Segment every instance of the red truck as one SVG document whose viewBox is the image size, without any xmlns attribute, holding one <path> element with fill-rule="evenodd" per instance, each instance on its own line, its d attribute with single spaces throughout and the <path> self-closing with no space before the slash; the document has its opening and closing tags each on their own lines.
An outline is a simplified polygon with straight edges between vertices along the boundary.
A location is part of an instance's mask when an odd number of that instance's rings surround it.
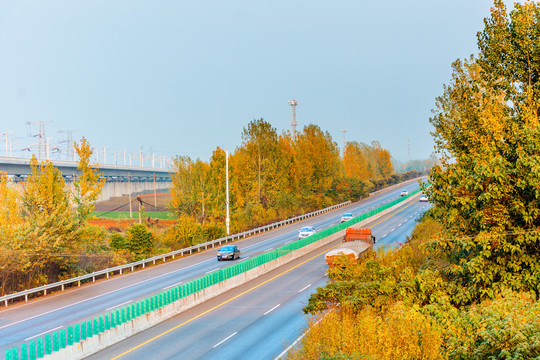
<svg viewBox="0 0 540 360">
<path fill-rule="evenodd" d="M 371 249 L 376 240 L 376 239 L 372 234 L 370 228 L 363 228 L 357 229 L 351 228 L 347 228 L 346 233 L 341 244 L 337 248 L 332 250 L 325 254 L 325 260 L 329 267 L 334 267 L 337 258 L 342 255 L 345 255 L 350 262 L 358 262 L 362 255 L 366 252 Z"/>
</svg>

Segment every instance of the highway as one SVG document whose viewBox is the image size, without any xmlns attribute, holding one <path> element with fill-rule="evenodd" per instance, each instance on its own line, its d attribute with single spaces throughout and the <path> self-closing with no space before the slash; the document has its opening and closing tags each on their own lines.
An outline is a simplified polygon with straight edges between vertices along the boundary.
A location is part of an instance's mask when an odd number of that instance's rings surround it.
<svg viewBox="0 0 540 360">
<path fill-rule="evenodd" d="M 339 241 L 311 253 L 292 263 L 196 307 L 100 352 L 88 358 L 89 359 L 218 359 L 275 359 L 306 330 L 308 316 L 303 314 L 302 309 L 313 291 L 327 282 L 324 254 L 330 248 L 338 244 Z M 405 240 L 405 235 L 410 235 L 415 225 L 415 219 L 428 208 L 429 204 L 415 202 L 368 225 L 376 235 L 383 234 L 383 238 L 378 242 L 376 247 L 394 247 Z"/>
<path fill-rule="evenodd" d="M 0 311 L 0 347 L 1 351 L 54 331 L 138 300 L 220 268 L 229 264 L 222 262 L 216 262 L 215 251 L 210 250 L 175 261 L 98 282 L 10 307 Z M 342 213 L 351 212 L 356 215 L 370 210 L 399 197 L 399 193 L 402 189 L 415 190 L 418 186 L 417 182 L 412 182 L 400 187 L 385 191 L 345 208 L 266 233 L 236 242 L 242 251 L 242 260 L 295 240 L 300 227 L 309 224 L 320 230 L 338 223 Z M 381 243 L 391 243 L 392 236 L 388 235 L 381 239 Z M 403 231 L 407 226 L 398 226 L 399 231 Z M 316 286 L 315 281 L 311 286 Z"/>
</svg>

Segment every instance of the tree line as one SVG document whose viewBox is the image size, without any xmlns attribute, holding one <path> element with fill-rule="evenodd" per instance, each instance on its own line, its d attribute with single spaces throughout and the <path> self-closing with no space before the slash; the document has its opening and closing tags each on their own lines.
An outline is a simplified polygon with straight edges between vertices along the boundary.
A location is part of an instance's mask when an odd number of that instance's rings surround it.
<svg viewBox="0 0 540 360">
<path fill-rule="evenodd" d="M 252 121 L 242 130 L 242 144 L 229 155 L 229 175 L 231 226 L 233 232 L 242 231 L 256 226 L 349 200 L 358 200 L 373 190 L 418 175 L 418 170 L 403 174 L 394 174 L 390 153 L 375 141 L 369 145 L 353 141 L 347 142 L 342 156 L 336 143 L 329 134 L 316 125 L 306 125 L 299 133 L 284 132 L 280 134 L 270 123 L 261 118 Z M 216 237 L 224 235 L 226 196 L 225 151 L 218 146 L 208 162 L 180 155 L 173 162 L 172 184 L 171 191 L 172 198 L 171 207 L 180 220 L 179 224 L 184 229 L 177 229 L 189 244 L 208 233 Z M 184 228 L 192 228 L 191 232 L 186 233 Z"/>
</svg>

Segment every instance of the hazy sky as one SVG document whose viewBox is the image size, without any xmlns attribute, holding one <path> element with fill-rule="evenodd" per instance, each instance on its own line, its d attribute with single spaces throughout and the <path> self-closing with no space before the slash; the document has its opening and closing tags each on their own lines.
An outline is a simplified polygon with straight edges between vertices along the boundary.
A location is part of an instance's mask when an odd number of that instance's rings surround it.
<svg viewBox="0 0 540 360">
<path fill-rule="evenodd" d="M 347 129 L 346 139 L 369 143 L 375 139 L 397 159 L 407 161 L 407 143 L 410 138 L 410 159 L 427 158 L 433 150 L 429 118 L 437 96 L 442 94 L 443 84 L 449 83 L 452 61 L 477 53 L 476 33 L 483 28 L 483 18 L 488 16 L 492 0 L 391 0 L 385 1 L 343 0 L 323 1 L 305 0 L 223 1 L 193 0 L 155 1 L 123 0 L 0 0 L 0 133 L 8 132 L 14 156 L 22 156 L 21 149 L 37 141 L 27 135 L 37 133 L 39 121 L 46 121 L 46 136 L 56 143 L 67 138 L 61 131 L 73 130 L 75 139 L 85 136 L 95 148 L 107 147 L 107 160 L 112 163 L 112 152 L 127 149 L 129 153 L 150 152 L 170 157 L 179 154 L 207 160 L 217 145 L 232 150 L 241 144 L 241 130 L 253 119 L 264 118 L 280 132 L 290 129 L 291 111 L 288 101 L 294 96 L 298 100 L 297 119 L 300 127 L 313 122 L 329 133 L 341 147 L 343 137 L 341 129 Z M 5 155 L 5 142 L 0 139 L 0 156 Z M 36 122 L 28 131 L 27 122 Z"/>
</svg>

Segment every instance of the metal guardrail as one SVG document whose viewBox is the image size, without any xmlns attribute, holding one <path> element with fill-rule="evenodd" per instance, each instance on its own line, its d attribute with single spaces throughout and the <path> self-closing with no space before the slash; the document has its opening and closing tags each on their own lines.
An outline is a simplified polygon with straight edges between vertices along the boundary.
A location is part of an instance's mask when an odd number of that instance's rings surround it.
<svg viewBox="0 0 540 360">
<path fill-rule="evenodd" d="M 158 260 L 164 262 L 169 258 L 174 259 L 178 256 L 184 256 L 199 252 L 203 249 L 213 248 L 218 245 L 268 231 L 319 215 L 351 204 L 351 200 L 330 207 L 305 214 L 243 232 L 181 249 L 123 265 L 118 266 L 101 270 L 80 276 L 11 294 L 0 297 L 0 304 L 2 303 L 7 307 L 10 300 L 24 297 L 27 302 L 30 294 L 38 294 L 47 295 L 47 291 L 53 289 L 60 289 L 64 291 L 66 286 L 75 283 L 79 287 L 82 281 L 91 279 L 94 283 L 96 278 L 105 275 L 107 279 L 117 271 L 120 275 L 127 269 L 133 272 L 136 267 L 144 268 L 149 262 L 155 265 Z"/>
</svg>

